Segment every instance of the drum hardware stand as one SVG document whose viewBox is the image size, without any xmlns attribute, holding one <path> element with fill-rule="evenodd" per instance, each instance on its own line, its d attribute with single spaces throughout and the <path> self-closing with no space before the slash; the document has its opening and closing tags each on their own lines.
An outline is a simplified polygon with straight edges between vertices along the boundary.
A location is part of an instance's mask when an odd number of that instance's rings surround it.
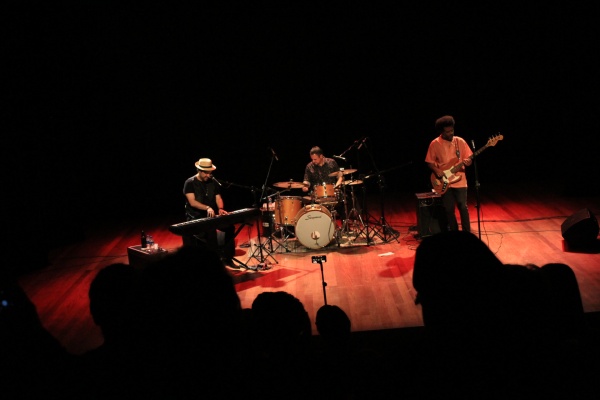
<svg viewBox="0 0 600 400">
<path fill-rule="evenodd" d="M 402 168 L 413 163 L 410 161 L 406 163 L 395 167 L 393 167 L 388 169 L 365 177 L 365 180 L 370 178 L 374 176 L 378 176 L 378 181 L 380 189 L 380 200 L 381 214 L 379 226 L 380 231 L 375 234 L 382 239 L 384 243 L 388 243 L 392 240 L 396 240 L 398 243 L 399 232 L 388 225 L 388 224 L 385 218 L 384 193 L 385 189 L 385 182 L 383 176 L 384 173 L 400 168 Z"/>
<path fill-rule="evenodd" d="M 331 218 L 332 222 L 335 226 L 334 238 L 338 247 L 342 246 L 341 245 L 342 233 L 342 229 L 338 227 L 336 221 L 337 216 L 338 214 L 336 209 L 335 211 L 335 207 L 334 205 L 331 209 L 330 214 L 331 212 Z"/>
<path fill-rule="evenodd" d="M 279 262 L 272 256 L 272 252 L 267 248 L 267 243 L 272 247 L 272 243 L 268 239 L 263 242 L 261 233 L 260 228 L 260 223 L 258 219 L 256 223 L 257 233 L 257 239 L 259 243 L 254 245 L 257 247 L 255 248 L 248 259 L 246 264 L 241 264 L 248 269 L 255 271 L 262 270 L 267 270 L 271 268 L 268 264 L 269 264 L 268 259 L 270 257 L 276 265 Z M 245 265 L 253 258 L 260 262 L 257 266 L 253 267 Z"/>
<path fill-rule="evenodd" d="M 275 248 L 276 251 L 279 247 L 283 247 L 287 252 L 291 252 L 291 250 L 288 246 L 288 238 L 291 236 L 287 230 L 286 224 L 283 223 L 283 221 L 276 221 L 276 218 L 274 216 L 274 223 L 277 227 L 277 231 L 279 231 L 281 237 L 281 241 L 280 241 L 273 237 L 275 233 L 273 231 L 269 238 L 272 247 L 272 240 L 279 246 Z M 275 202 L 275 208 L 277 208 L 279 212 L 280 220 L 283 216 L 283 211 L 281 208 L 281 202 L 279 194 L 283 192 L 290 190 L 286 189 L 277 193 L 277 199 Z"/>
<path fill-rule="evenodd" d="M 368 245 L 374 244 L 372 237 L 375 235 L 372 235 L 369 226 L 369 215 L 367 211 L 366 192 L 366 186 L 363 182 L 363 209 L 362 211 L 366 218 L 362 219 L 360 211 L 355 208 L 356 199 L 352 190 L 353 202 L 353 208 L 347 216 L 347 220 L 345 222 L 345 229 L 348 230 L 348 222 L 352 221 L 356 224 L 357 219 L 360 223 L 360 229 L 357 234 L 357 237 L 364 233 Z M 360 168 L 360 154 L 359 150 L 364 146 L 367 147 L 366 142 L 369 137 L 363 137 L 363 138 L 356 140 L 341 154 L 342 156 L 347 152 L 354 148 L 356 150 L 356 154 L 359 170 Z M 365 181 L 364 175 L 359 175 L 359 180 Z M 356 219 L 350 221 L 350 215 L 356 215 Z M 369 152 L 372 162 L 373 158 Z"/>
<path fill-rule="evenodd" d="M 360 222 L 361 220 L 362 227 L 357 234 L 357 237 L 364 233 L 367 243 L 367 245 L 371 245 L 375 243 L 372 239 L 375 235 L 371 235 L 374 231 L 374 229 L 369 227 L 369 215 L 367 211 L 366 190 L 366 186 L 363 182 L 362 193 L 363 191 L 363 209 L 362 211 L 366 218 L 363 219 L 359 217 Z M 360 175 L 361 180 L 365 181 L 365 175 Z"/>
<path fill-rule="evenodd" d="M 248 263 L 253 257 L 260 263 L 255 267 L 247 267 L 255 271 L 260 270 L 266 270 L 271 268 L 268 264 L 268 258 L 270 257 L 276 265 L 277 261 L 272 255 L 272 243 L 269 238 L 263 243 L 260 227 L 260 222 L 258 219 L 256 223 L 257 233 L 257 239 L 259 243 L 255 244 L 256 248 L 252 252 L 248 259 Z M 278 160 L 276 153 L 272 148 L 267 148 L 270 149 L 272 154 L 271 159 L 264 184 L 262 186 L 261 190 L 260 203 L 264 200 L 271 202 L 271 197 L 279 194 L 279 192 L 266 196 L 264 195 L 269 189 L 267 185 L 272 167 L 275 160 Z M 271 252 L 267 247 L 267 243 L 271 249 Z"/>
<path fill-rule="evenodd" d="M 273 252 L 276 251 L 279 247 L 283 247 L 287 253 L 292 251 L 288 246 L 288 239 L 290 236 L 287 231 L 286 229 L 288 229 L 282 224 L 281 223 L 277 229 L 279 232 L 281 236 L 281 242 L 272 236 L 276 233 L 274 231 L 270 238 L 269 236 L 269 241 L 274 241 L 277 245 L 277 246 Z"/>
<path fill-rule="evenodd" d="M 357 238 L 365 227 L 360 212 L 356 207 L 356 197 L 354 192 L 353 185 L 349 185 L 351 193 L 352 209 L 349 211 L 347 211 L 347 205 L 344 199 L 344 203 L 345 211 L 346 218 L 342 225 L 341 232 L 342 236 L 344 233 L 349 237 L 351 233 L 356 235 Z M 358 232 L 354 229 L 358 227 L 362 228 Z M 355 240 L 355 238 L 350 240 L 351 241 Z"/>
</svg>

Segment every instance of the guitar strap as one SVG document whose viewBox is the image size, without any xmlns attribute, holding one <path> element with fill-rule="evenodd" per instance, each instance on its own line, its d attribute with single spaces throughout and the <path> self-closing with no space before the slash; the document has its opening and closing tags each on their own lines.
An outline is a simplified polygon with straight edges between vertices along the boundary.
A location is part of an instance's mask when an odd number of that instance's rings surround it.
<svg viewBox="0 0 600 400">
<path fill-rule="evenodd" d="M 458 147 L 457 140 L 455 139 L 453 140 L 456 150 L 456 156 L 459 161 L 460 161 L 460 152 Z"/>
</svg>

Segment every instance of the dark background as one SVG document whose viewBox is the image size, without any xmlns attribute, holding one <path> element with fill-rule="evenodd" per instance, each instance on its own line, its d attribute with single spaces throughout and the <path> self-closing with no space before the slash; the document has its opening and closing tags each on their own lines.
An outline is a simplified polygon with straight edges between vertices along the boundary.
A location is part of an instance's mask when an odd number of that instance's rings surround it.
<svg viewBox="0 0 600 400">
<path fill-rule="evenodd" d="M 7 18 L 4 59 L 8 67 L 5 79 L 3 170 L 6 178 L 5 231 L 18 241 L 34 240 L 30 232 L 48 232 L 55 242 L 74 240 L 87 221 L 108 218 L 139 218 L 167 213 L 183 217 L 183 181 L 195 173 L 194 163 L 201 157 L 210 157 L 218 168 L 215 177 L 236 184 L 225 192 L 228 210 L 252 206 L 255 199 L 251 189 L 287 180 L 301 181 L 311 146 L 320 145 L 328 156 L 345 152 L 347 168 L 357 168 L 361 174 L 383 173 L 386 193 L 430 191 L 429 173 L 423 162 L 429 142 L 434 138 L 434 120 L 447 113 L 456 117 L 456 133 L 481 148 L 491 136 L 501 133 L 504 139 L 476 159 L 483 191 L 488 183 L 545 182 L 568 194 L 597 193 L 598 102 L 598 15 L 593 7 L 558 1 L 545 2 L 543 7 L 491 5 L 453 6 L 425 2 L 418 5 L 377 6 L 359 2 L 307 5 L 303 2 L 269 7 L 239 1 L 216 5 L 174 5 L 107 1 L 65 2 L 8 1 L 3 4 Z M 369 193 L 380 190 L 376 177 L 365 182 Z M 352 143 L 364 137 L 369 137 L 360 151 Z M 280 161 L 273 160 L 269 146 L 276 151 Z"/>
</svg>

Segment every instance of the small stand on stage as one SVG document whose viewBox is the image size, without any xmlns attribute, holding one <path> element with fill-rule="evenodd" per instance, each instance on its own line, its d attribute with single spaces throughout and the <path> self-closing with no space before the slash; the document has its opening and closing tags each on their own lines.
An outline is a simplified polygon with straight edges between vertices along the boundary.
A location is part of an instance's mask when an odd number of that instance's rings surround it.
<svg viewBox="0 0 600 400">
<path fill-rule="evenodd" d="M 344 210 L 346 218 L 343 222 L 341 230 L 341 236 L 348 238 L 349 243 L 354 242 L 366 228 L 361 215 L 361 211 L 359 208 L 354 191 L 354 185 L 362 185 L 363 181 L 361 180 L 354 180 L 350 179 L 343 182 L 344 190 L 348 187 L 350 188 L 349 202 L 350 200 L 352 207 L 348 212 L 346 199 L 344 197 Z"/>
<path fill-rule="evenodd" d="M 326 293 L 326 289 L 327 283 L 325 282 L 323 266 L 323 262 L 326 262 L 327 260 L 325 255 L 321 255 L 323 256 L 312 256 L 312 264 L 316 263 L 320 264 L 321 275 L 322 281 L 323 292 L 324 300 L 324 304 L 327 305 Z"/>
<path fill-rule="evenodd" d="M 405 167 L 413 162 L 407 162 L 405 164 L 393 167 L 370 175 L 363 178 L 365 181 L 373 177 L 377 176 L 380 190 L 380 202 L 381 212 L 380 221 L 374 229 L 374 235 L 378 236 L 385 244 L 395 239 L 398 243 L 399 232 L 391 227 L 387 222 L 385 218 L 384 192 L 385 184 L 383 174 L 396 169 Z M 369 217 L 367 213 L 367 221 Z"/>
<path fill-rule="evenodd" d="M 271 247 L 272 249 L 272 244 L 270 240 L 270 237 L 263 241 L 263 235 L 260 229 L 261 222 L 258 219 L 256 223 L 257 231 L 257 236 L 258 244 L 254 244 L 255 247 L 252 252 L 247 261 L 244 265 L 245 268 L 257 271 L 258 270 L 267 270 L 271 268 L 269 265 L 268 259 L 271 258 L 276 265 L 279 262 L 272 256 L 272 252 L 267 247 Z M 260 262 L 254 267 L 248 266 L 248 262 L 253 258 Z"/>
</svg>

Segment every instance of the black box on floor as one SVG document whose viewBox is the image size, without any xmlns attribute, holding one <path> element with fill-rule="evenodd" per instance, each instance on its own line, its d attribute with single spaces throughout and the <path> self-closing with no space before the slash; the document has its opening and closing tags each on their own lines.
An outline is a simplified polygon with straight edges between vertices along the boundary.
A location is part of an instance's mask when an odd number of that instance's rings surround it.
<svg viewBox="0 0 600 400">
<path fill-rule="evenodd" d="M 127 253 L 128 253 L 129 264 L 135 268 L 143 268 L 149 263 L 159 260 L 168 254 L 167 250 L 160 248 L 154 252 L 141 248 L 141 245 L 137 245 L 128 247 Z"/>
<path fill-rule="evenodd" d="M 435 192 L 427 192 L 423 193 L 415 193 L 417 204 L 416 210 L 417 214 L 417 230 L 420 237 L 426 237 L 447 230 L 447 223 L 445 213 L 441 199 L 441 195 Z"/>
</svg>

